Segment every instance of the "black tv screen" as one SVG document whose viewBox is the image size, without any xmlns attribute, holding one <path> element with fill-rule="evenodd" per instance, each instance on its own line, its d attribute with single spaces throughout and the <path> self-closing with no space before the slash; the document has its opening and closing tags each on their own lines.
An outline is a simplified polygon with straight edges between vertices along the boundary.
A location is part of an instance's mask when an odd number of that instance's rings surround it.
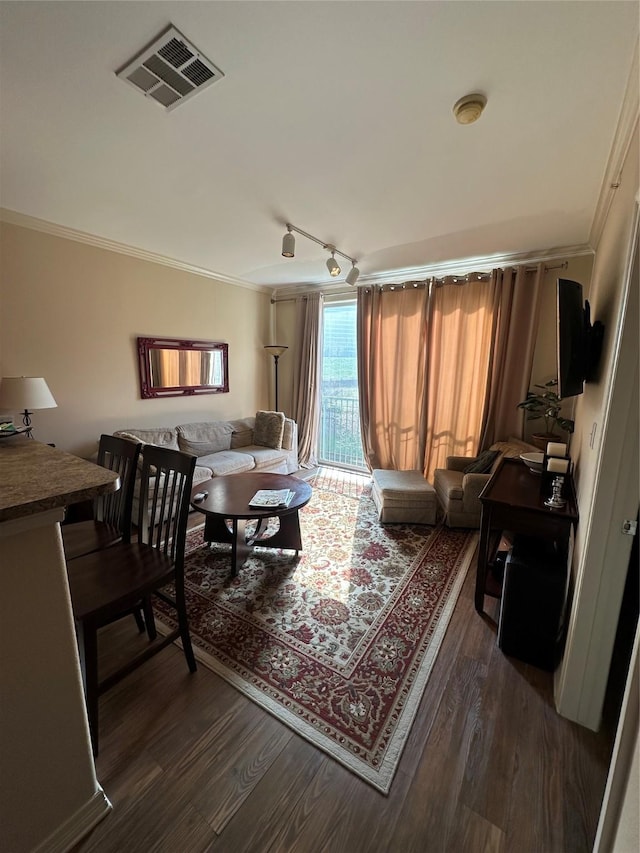
<svg viewBox="0 0 640 853">
<path fill-rule="evenodd" d="M 557 279 L 557 351 L 558 395 L 562 398 L 575 396 L 583 393 L 583 385 L 586 375 L 587 327 L 582 287 L 580 283 L 566 279 Z"/>
</svg>

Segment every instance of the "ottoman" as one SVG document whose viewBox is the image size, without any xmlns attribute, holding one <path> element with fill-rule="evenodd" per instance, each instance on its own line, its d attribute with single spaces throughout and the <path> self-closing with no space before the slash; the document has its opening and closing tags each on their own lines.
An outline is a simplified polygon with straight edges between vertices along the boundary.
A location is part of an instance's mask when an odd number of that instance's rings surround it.
<svg viewBox="0 0 640 853">
<path fill-rule="evenodd" d="M 379 521 L 384 524 L 389 523 L 435 524 L 437 507 L 435 490 L 426 480 L 419 470 L 401 471 L 375 469 L 372 473 L 372 496 L 379 513 Z"/>
</svg>

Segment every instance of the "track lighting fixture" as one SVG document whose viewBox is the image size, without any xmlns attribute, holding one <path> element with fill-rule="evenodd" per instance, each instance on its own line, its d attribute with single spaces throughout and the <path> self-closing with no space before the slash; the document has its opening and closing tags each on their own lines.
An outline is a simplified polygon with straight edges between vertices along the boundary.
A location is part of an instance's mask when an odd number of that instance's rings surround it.
<svg viewBox="0 0 640 853">
<path fill-rule="evenodd" d="M 336 250 L 332 250 L 331 254 L 331 258 L 327 260 L 326 264 L 330 274 L 332 277 L 336 277 L 341 273 L 341 269 L 334 256 Z"/>
<path fill-rule="evenodd" d="M 295 254 L 295 238 L 291 230 L 291 226 L 287 226 L 289 231 L 284 235 L 282 243 L 282 256 L 289 258 L 293 258 Z"/>
<path fill-rule="evenodd" d="M 351 285 L 355 285 L 359 276 L 360 272 L 358 268 L 353 264 L 351 269 L 347 275 L 345 280 L 347 284 Z"/>
<path fill-rule="evenodd" d="M 341 269 L 335 258 L 336 254 L 352 262 L 352 268 L 347 275 L 345 280 L 350 285 L 354 285 L 359 277 L 360 272 L 356 266 L 357 261 L 353 258 L 338 250 L 333 244 L 327 243 L 289 223 L 286 223 L 287 233 L 284 235 L 282 243 L 282 256 L 289 258 L 294 257 L 295 243 L 295 239 L 293 231 L 317 243 L 327 250 L 331 253 L 331 257 L 327 260 L 326 264 L 330 274 L 334 278 L 340 275 Z"/>
</svg>

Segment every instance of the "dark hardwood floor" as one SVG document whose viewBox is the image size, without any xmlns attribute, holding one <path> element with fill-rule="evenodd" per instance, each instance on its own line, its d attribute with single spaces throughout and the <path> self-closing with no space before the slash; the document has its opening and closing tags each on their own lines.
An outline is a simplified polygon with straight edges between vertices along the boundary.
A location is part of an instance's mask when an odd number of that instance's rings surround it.
<svg viewBox="0 0 640 853">
<path fill-rule="evenodd" d="M 76 849 L 75 853 L 142 852 L 295 853 L 433 853 L 437 851 L 515 853 L 583 853 L 592 849 L 613 739 L 612 732 L 593 733 L 557 716 L 553 707 L 551 674 L 505 657 L 497 647 L 495 628 L 476 614 L 472 603 L 475 568 L 472 564 L 388 797 L 379 793 L 248 700 L 203 666 L 190 676 L 181 650 L 171 646 L 102 697 L 100 709 L 100 754 L 97 760 L 97 776 L 115 809 Z M 104 667 L 115 661 L 129 644 L 141 642 L 132 618 L 106 628 L 101 638 Z"/>
</svg>

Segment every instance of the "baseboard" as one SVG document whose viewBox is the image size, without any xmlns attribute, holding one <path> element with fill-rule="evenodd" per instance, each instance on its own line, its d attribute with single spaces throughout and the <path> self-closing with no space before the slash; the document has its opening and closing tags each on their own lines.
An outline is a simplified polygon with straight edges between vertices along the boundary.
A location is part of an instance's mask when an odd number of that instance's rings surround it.
<svg viewBox="0 0 640 853">
<path fill-rule="evenodd" d="M 67 853 L 83 838 L 112 810 L 112 805 L 100 785 L 90 800 L 79 809 L 40 844 L 34 849 L 33 853 Z"/>
</svg>

